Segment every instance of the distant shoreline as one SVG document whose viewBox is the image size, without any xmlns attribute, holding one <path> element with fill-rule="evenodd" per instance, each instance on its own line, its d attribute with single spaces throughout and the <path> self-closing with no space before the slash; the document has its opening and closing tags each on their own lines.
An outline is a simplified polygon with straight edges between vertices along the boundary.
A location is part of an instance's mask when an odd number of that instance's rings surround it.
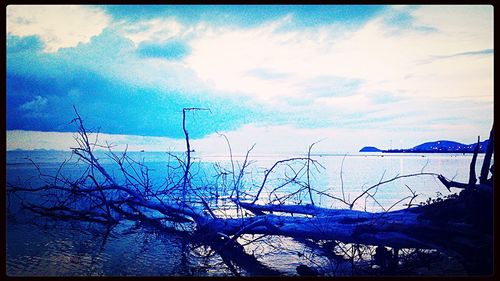
<svg viewBox="0 0 500 281">
<path fill-rule="evenodd" d="M 367 152 L 390 153 L 456 153 L 463 153 L 461 154 L 470 153 L 474 153 L 477 145 L 479 145 L 478 149 L 478 153 L 485 153 L 486 149 L 489 145 L 489 139 L 482 142 L 470 144 L 464 144 L 452 141 L 444 140 L 438 140 L 440 141 L 429 142 L 418 145 L 412 148 L 404 149 L 395 149 L 383 150 L 373 146 L 366 146 L 362 148 L 359 152 Z"/>
<path fill-rule="evenodd" d="M 472 154 L 475 152 L 471 151 L 427 151 L 415 151 L 397 150 L 387 150 L 383 151 L 379 151 L 382 153 L 393 153 L 397 154 L 408 153 L 422 153 L 443 154 Z M 486 151 L 480 151 L 477 153 L 482 154 L 486 153 L 484 152 Z"/>
</svg>

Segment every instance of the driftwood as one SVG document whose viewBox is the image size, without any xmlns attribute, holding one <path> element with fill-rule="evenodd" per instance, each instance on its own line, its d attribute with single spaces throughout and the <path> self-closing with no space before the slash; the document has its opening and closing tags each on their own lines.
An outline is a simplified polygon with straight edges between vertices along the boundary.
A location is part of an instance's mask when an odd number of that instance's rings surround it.
<svg viewBox="0 0 500 281">
<path fill-rule="evenodd" d="M 393 248 L 397 257 L 398 249 L 404 248 L 435 249 L 462 260 L 472 274 L 486 274 L 492 271 L 492 231 L 493 203 L 492 196 L 493 180 L 484 180 L 484 170 L 488 171 L 493 151 L 493 128 L 490 137 L 490 142 L 481 173 L 480 183 L 476 184 L 474 168 L 477 155 L 477 149 L 473 156 L 469 183 L 460 183 L 449 180 L 440 175 L 429 173 L 424 175 L 435 176 L 449 189 L 458 188 L 464 189 L 459 196 L 422 206 L 410 206 L 406 209 L 374 213 L 352 210 L 355 200 L 370 195 L 369 191 L 379 185 L 372 186 L 352 202 L 346 202 L 345 198 L 334 198 L 346 204 L 347 209 L 327 209 L 314 204 L 311 193 L 313 189 L 309 182 L 310 165 L 316 166 L 317 162 L 310 158 L 310 149 L 307 157 L 280 160 L 265 172 L 264 179 L 257 193 L 249 200 L 242 200 L 243 192 L 239 190 L 247 163 L 247 158 L 241 170 L 236 173 L 232 159 L 232 186 L 235 196 L 230 198 L 238 210 L 246 210 L 246 216 L 241 212 L 231 216 L 223 216 L 208 203 L 206 189 L 191 185 L 192 172 L 189 140 L 185 122 L 185 111 L 200 109 L 183 109 L 183 128 L 186 138 L 186 160 L 171 154 L 178 161 L 181 172 L 178 179 L 170 178 L 162 188 L 155 189 L 150 186 L 147 168 L 129 158 L 125 152 L 119 156 L 112 151 L 112 146 L 107 144 L 108 156 L 117 163 L 125 178 L 125 182 L 117 182 L 100 163 L 94 152 L 97 142 L 91 141 L 80 117 L 75 109 L 79 135 L 76 139 L 79 145 L 72 151 L 90 168 L 77 180 L 69 180 L 60 175 L 40 175 L 47 179 L 47 185 L 35 188 L 8 184 L 8 194 L 17 194 L 23 192 L 38 193 L 51 198 L 43 203 L 21 199 L 24 207 L 35 213 L 58 218 L 84 220 L 107 224 L 115 224 L 124 218 L 148 222 L 161 228 L 168 224 L 175 229 L 186 224 L 195 236 L 200 237 L 219 252 L 230 268 L 235 264 L 252 272 L 270 275 L 279 273 L 260 264 L 239 245 L 238 238 L 246 234 L 257 234 L 286 236 L 305 241 L 325 240 Z M 287 204 L 284 196 L 260 205 L 258 199 L 271 171 L 278 165 L 285 165 L 293 161 L 303 161 L 304 165 L 284 182 L 282 186 L 294 183 L 299 185 L 299 190 L 309 193 L 310 204 Z M 298 179 L 301 172 L 307 176 L 307 181 L 302 182 Z M 130 172 L 125 163 L 135 168 Z"/>
</svg>

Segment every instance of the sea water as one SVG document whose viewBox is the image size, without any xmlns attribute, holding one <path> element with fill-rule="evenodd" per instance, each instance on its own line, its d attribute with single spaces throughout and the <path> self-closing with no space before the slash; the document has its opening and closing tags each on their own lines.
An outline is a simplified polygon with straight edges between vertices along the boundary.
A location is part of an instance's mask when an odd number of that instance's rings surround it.
<svg viewBox="0 0 500 281">
<path fill-rule="evenodd" d="M 133 222 L 123 222 L 112 228 L 86 222 L 56 221 L 30 214 L 9 206 L 12 200 L 7 200 L 7 274 L 11 276 L 216 276 L 232 275 L 218 255 L 206 255 L 207 250 L 199 247 L 195 249 L 187 239 L 177 234 L 160 232 Z M 310 164 L 310 187 L 350 203 L 366 189 L 398 176 L 423 173 L 441 174 L 449 179 L 462 182 L 468 182 L 471 154 L 403 154 L 353 153 L 349 154 L 324 154 L 311 156 L 318 164 L 318 171 Z M 394 180 L 370 190 L 371 196 L 358 199 L 353 208 L 375 212 L 407 208 L 410 200 L 416 205 L 432 198 L 443 197 L 459 190 L 448 191 L 433 175 L 420 175 Z M 44 183 L 39 173 L 55 175 L 58 171 L 70 178 L 77 178 L 84 170 L 84 165 L 68 152 L 58 151 L 8 151 L 6 161 L 6 184 L 39 186 Z M 266 249 L 266 244 L 261 245 L 259 260 L 265 264 L 286 274 L 293 275 L 297 265 L 309 263 L 304 258 L 305 247 L 287 238 L 275 237 L 281 245 L 286 245 L 286 251 L 275 251 Z M 236 155 L 231 158 L 223 155 L 199 155 L 193 153 L 193 166 L 200 183 L 222 184 L 215 167 L 215 162 L 229 170 L 243 166 L 244 156 Z M 243 190 L 253 195 L 259 188 L 266 172 L 279 160 L 295 157 L 305 157 L 298 153 L 294 155 L 250 155 L 251 164 L 246 171 Z M 166 152 L 129 152 L 129 156 L 149 167 L 152 185 L 161 185 L 168 171 L 167 164 L 173 160 Z M 279 184 L 287 171 L 285 167 L 270 175 L 260 197 L 264 204 L 274 184 Z M 345 203 L 324 195 L 312 193 L 315 205 L 332 208 L 346 208 Z M 101 163 L 118 180 L 121 174 L 103 152 L 97 152 Z M 475 173 L 479 174 L 484 155 L 478 155 Z M 291 185 L 279 191 L 283 193 L 294 191 L 300 187 Z M 310 203 L 310 198 L 307 193 L 302 193 L 300 200 L 305 204 Z M 61 163 L 68 159 L 68 164 L 61 168 Z"/>
</svg>

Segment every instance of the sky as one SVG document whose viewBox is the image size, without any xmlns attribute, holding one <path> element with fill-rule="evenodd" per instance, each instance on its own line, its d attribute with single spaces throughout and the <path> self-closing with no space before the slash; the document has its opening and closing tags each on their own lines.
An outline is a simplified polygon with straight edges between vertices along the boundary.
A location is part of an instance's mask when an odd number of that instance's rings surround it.
<svg viewBox="0 0 500 281">
<path fill-rule="evenodd" d="M 128 144 L 130 150 L 167 151 L 184 149 L 184 135 L 182 129 L 182 107 L 202 107 L 211 111 L 187 112 L 186 125 L 196 151 L 219 153 L 228 150 L 223 134 L 229 139 L 234 153 L 243 154 L 255 143 L 255 153 L 287 153 L 306 152 L 310 144 L 317 142 L 314 151 L 324 153 L 356 152 L 364 146 L 376 146 L 382 149 L 412 147 L 427 141 L 452 140 L 470 144 L 479 136 L 486 140 L 493 121 L 493 7 L 488 5 L 450 6 L 437 5 L 421 6 L 404 5 L 250 6 L 149 6 L 8 5 L 7 9 L 6 68 L 6 111 L 7 149 L 51 149 L 66 150 L 75 145 L 73 137 L 76 127 L 70 122 L 75 116 L 74 105 L 90 130 L 99 131 L 99 141 L 114 143 L 119 150 Z"/>
</svg>

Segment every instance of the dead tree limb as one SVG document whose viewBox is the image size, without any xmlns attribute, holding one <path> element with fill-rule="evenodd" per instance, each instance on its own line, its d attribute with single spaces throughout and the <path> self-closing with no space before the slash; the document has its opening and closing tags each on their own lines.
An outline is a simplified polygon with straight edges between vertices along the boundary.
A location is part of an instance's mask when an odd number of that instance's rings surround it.
<svg viewBox="0 0 500 281">
<path fill-rule="evenodd" d="M 488 147 L 487 147 L 481 170 L 480 177 L 480 184 L 487 184 L 488 182 L 488 175 L 489 173 L 491 160 L 494 148 L 494 123 L 490 132 Z"/>
<path fill-rule="evenodd" d="M 473 188 L 477 181 L 475 169 L 477 156 L 479 151 L 480 142 L 480 138 L 478 135 L 478 140 L 476 146 L 475 145 L 473 156 L 470 164 L 469 175 L 469 180 L 468 184 L 469 188 Z"/>
<path fill-rule="evenodd" d="M 186 166 L 183 179 L 183 184 L 182 197 L 184 201 L 185 199 L 186 194 L 186 190 L 188 183 L 188 178 L 189 172 L 191 165 L 191 150 L 189 140 L 189 136 L 188 132 L 186 128 L 186 112 L 189 111 L 208 110 L 209 112 L 209 109 L 203 108 L 198 108 L 192 107 L 194 108 L 183 108 L 183 114 L 182 125 L 186 143 L 186 156 L 187 154 L 186 161 Z"/>
</svg>

